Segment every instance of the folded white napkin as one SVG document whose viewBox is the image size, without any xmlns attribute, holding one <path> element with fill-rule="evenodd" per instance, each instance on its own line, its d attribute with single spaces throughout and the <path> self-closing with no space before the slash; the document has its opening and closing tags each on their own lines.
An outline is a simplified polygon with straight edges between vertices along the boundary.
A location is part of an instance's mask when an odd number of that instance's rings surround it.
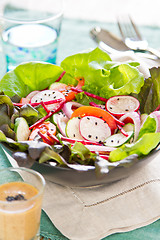
<svg viewBox="0 0 160 240">
<path fill-rule="evenodd" d="M 150 163 L 140 168 L 129 177 L 118 182 L 107 185 L 84 188 L 74 188 L 62 186 L 49 182 L 47 182 L 44 203 L 44 209 L 56 227 L 60 230 L 62 234 L 73 240 L 99 240 L 113 233 L 129 231 L 152 223 L 160 217 L 160 153 L 157 153 L 153 161 L 150 156 Z"/>
<path fill-rule="evenodd" d="M 160 154 L 158 151 L 155 156 L 150 156 L 150 162 L 145 165 L 140 163 L 140 167 L 127 178 L 117 182 L 107 185 L 84 188 L 61 186 L 47 181 L 44 203 L 44 209 L 57 228 L 66 236 L 70 239 L 77 240 L 97 240 L 105 237 L 113 233 L 129 231 L 152 223 L 160 217 Z M 140 71 L 144 72 L 145 77 L 149 77 L 149 71 L 147 67 L 158 66 L 159 62 L 141 58 L 132 52 L 127 52 L 120 56 L 113 56 L 111 58 L 119 61 L 134 60 L 140 62 Z"/>
<path fill-rule="evenodd" d="M 146 78 L 150 76 L 149 69 L 149 68 L 154 67 L 160 66 L 160 59 L 158 60 L 155 58 L 156 59 L 148 58 L 152 56 L 148 54 L 146 54 L 146 58 L 144 53 L 135 53 L 132 51 L 125 51 L 118 54 L 112 54 L 111 57 L 112 60 L 117 61 L 123 62 L 128 61 L 135 61 L 140 63 L 139 70 L 139 71 L 143 73 L 144 77 Z"/>
</svg>

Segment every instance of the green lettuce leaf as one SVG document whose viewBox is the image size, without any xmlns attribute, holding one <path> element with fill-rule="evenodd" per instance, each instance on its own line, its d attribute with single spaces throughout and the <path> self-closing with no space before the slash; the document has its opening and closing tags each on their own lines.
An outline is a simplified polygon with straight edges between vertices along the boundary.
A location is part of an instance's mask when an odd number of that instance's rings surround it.
<svg viewBox="0 0 160 240">
<path fill-rule="evenodd" d="M 50 86 L 54 82 L 56 81 L 63 71 L 67 72 L 60 81 L 68 84 L 77 85 L 75 78 L 80 77 L 85 77 L 85 86 L 82 88 L 86 91 L 99 95 L 103 97 L 108 98 L 114 95 L 118 95 L 134 93 L 139 93 L 140 90 L 144 83 L 144 79 L 141 73 L 137 69 L 137 62 L 126 63 L 124 64 L 120 63 L 112 62 L 109 55 L 98 48 L 91 51 L 77 54 L 68 57 L 62 61 L 61 66 L 57 66 L 52 64 L 39 62 L 30 62 L 22 64 L 18 66 L 13 70 L 4 75 L 0 82 L 0 91 L 4 90 L 4 93 L 10 97 L 17 95 L 20 97 L 24 97 L 32 91 L 37 90 L 42 90 Z"/>
<path fill-rule="evenodd" d="M 160 140 L 160 133 L 147 133 L 143 135 L 137 142 L 129 144 L 125 144 L 115 150 L 111 152 L 109 156 L 109 160 L 112 162 L 119 161 L 131 155 L 135 154 L 139 156 L 140 157 L 145 156 L 143 155 L 148 155 L 151 151 L 152 150 L 159 144 Z"/>
<path fill-rule="evenodd" d="M 0 82 L 0 91 L 2 91 L 7 95 L 10 97 L 17 95 L 21 97 L 24 97 L 28 95 L 31 91 L 38 90 L 42 90 L 46 88 L 52 83 L 56 80 L 57 80 L 60 75 L 63 71 L 64 70 L 60 67 L 52 64 L 47 63 L 35 62 L 30 62 L 19 65 L 14 70 L 7 73 L 3 77 Z"/>
<path fill-rule="evenodd" d="M 105 98 L 108 98 L 115 95 L 121 95 L 133 93 L 139 93 L 140 90 L 144 83 L 144 78 L 142 74 L 137 70 L 138 63 L 118 63 L 112 62 L 108 54 L 104 52 L 98 48 L 97 48 L 92 51 L 83 53 L 76 54 L 68 57 L 62 61 L 61 66 L 67 73 L 73 77 L 85 77 L 85 85 L 83 88 L 83 90 L 99 95 Z M 66 82 L 64 77 L 61 82 Z"/>
<path fill-rule="evenodd" d="M 152 117 L 148 116 L 146 120 L 140 130 L 138 138 L 139 139 L 146 133 L 154 133 L 156 130 L 156 120 Z"/>
<path fill-rule="evenodd" d="M 75 143 L 72 148 L 72 157 L 75 155 L 79 157 L 80 157 L 80 159 L 84 161 L 86 158 L 87 160 L 87 157 L 92 153 L 87 149 L 89 148 L 86 148 L 83 144 L 79 142 L 75 142 Z"/>
<path fill-rule="evenodd" d="M 7 139 L 4 133 L 0 130 L 0 141 L 7 141 Z"/>
</svg>

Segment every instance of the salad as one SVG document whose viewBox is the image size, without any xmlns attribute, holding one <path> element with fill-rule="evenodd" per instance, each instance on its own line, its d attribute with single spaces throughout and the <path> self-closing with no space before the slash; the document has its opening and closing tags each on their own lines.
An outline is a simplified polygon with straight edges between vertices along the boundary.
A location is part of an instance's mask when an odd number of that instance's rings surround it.
<svg viewBox="0 0 160 240">
<path fill-rule="evenodd" d="M 112 61 L 109 55 L 98 48 L 91 51 L 77 54 L 70 56 L 63 60 L 60 66 L 39 62 L 32 62 L 21 64 L 12 71 L 5 74 L 0 83 L 0 110 L 1 114 L 0 125 L 0 140 L 2 144 L 11 150 L 13 156 L 20 166 L 32 166 L 35 161 L 37 161 L 55 166 L 67 167 L 80 170 L 98 168 L 110 168 L 130 164 L 147 155 L 158 146 L 160 139 L 160 90 L 160 68 L 153 68 L 149 70 L 151 75 L 148 79 L 144 79 L 143 74 L 138 71 L 139 62 L 129 62 L 121 63 Z"/>
</svg>

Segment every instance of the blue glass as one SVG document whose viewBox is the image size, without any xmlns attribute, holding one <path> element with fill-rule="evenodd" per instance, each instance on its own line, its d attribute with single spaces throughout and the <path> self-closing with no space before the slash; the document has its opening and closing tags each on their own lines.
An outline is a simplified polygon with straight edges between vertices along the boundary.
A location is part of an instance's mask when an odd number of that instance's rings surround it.
<svg viewBox="0 0 160 240">
<path fill-rule="evenodd" d="M 24 62 L 33 61 L 43 61 L 48 62 L 54 64 L 56 63 L 56 59 L 58 39 L 58 35 L 57 31 L 53 28 L 47 25 L 43 24 L 37 24 L 33 23 L 35 24 L 22 24 L 16 25 L 5 30 L 2 34 L 2 38 L 3 50 L 5 54 L 6 58 L 7 66 L 7 71 L 12 70 L 18 65 Z"/>
</svg>

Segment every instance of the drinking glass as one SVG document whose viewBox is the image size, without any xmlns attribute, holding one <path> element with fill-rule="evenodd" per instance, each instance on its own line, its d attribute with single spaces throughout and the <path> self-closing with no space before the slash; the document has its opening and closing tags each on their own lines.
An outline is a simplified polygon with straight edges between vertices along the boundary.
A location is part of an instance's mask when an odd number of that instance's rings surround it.
<svg viewBox="0 0 160 240">
<path fill-rule="evenodd" d="M 61 25 L 63 14 L 63 0 L 0 0 L 0 31 L 2 50 L 4 54 L 6 59 L 7 71 L 12 70 L 18 65 L 23 62 L 34 61 L 43 61 L 55 64 L 56 60 L 58 41 L 60 33 Z"/>
<path fill-rule="evenodd" d="M 36 240 L 40 239 L 39 232 L 41 211 L 42 201 L 45 183 L 44 178 L 37 172 L 33 170 L 24 168 L 11 168 L 13 167 L 0 170 L 0 239 L 7 240 Z"/>
</svg>

